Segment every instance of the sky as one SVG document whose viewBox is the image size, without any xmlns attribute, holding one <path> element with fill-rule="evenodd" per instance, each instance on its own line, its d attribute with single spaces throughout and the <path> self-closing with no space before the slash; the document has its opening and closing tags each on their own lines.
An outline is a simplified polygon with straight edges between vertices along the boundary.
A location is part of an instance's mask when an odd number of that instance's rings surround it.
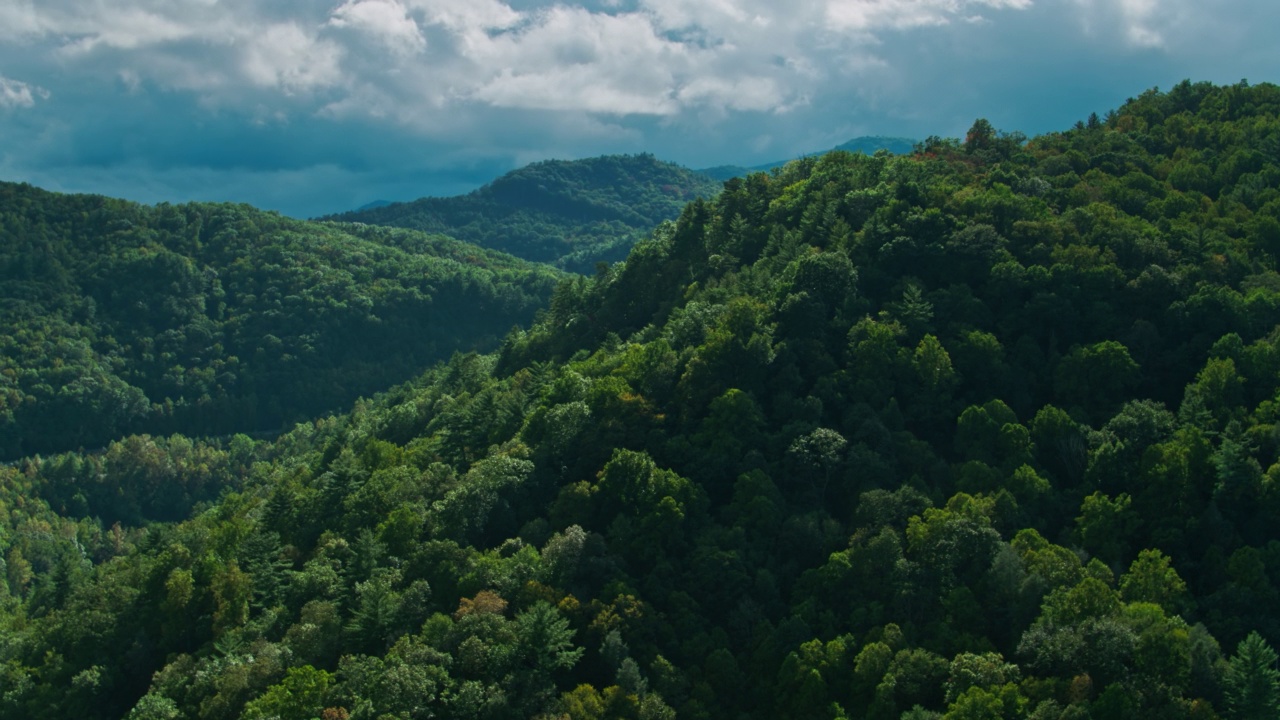
<svg viewBox="0 0 1280 720">
<path fill-rule="evenodd" d="M 245 202 L 302 218 L 341 211 L 375 201 L 463 193 L 532 160 L 646 152 L 695 168 L 731 164 L 747 166 L 797 157 L 864 135 L 959 137 L 980 116 L 1003 130 L 1035 134 L 1065 129 L 1091 112 L 1102 114 L 1151 87 L 1168 88 L 1181 80 L 1280 82 L 1280 1 L 1264 0 L 599 0 L 551 3 L 534 0 L 0 0 L 0 178 L 68 192 L 92 192 L 151 203 L 202 200 Z"/>
</svg>

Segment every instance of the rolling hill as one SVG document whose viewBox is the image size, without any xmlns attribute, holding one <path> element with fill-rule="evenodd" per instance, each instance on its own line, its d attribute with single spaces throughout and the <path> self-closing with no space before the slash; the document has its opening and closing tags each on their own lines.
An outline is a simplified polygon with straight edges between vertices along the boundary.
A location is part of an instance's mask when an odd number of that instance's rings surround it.
<svg viewBox="0 0 1280 720">
<path fill-rule="evenodd" d="M 405 380 L 454 352 L 492 348 L 513 325 L 526 324 L 546 301 L 559 276 L 553 270 L 446 238 L 402 230 L 344 227 L 289 219 L 241 205 L 199 204 L 149 207 L 97 196 L 64 195 L 8 183 L 0 188 L 0 458 L 103 445 L 127 432 L 219 434 L 268 430 L 347 406 L 356 398 Z"/>
<path fill-rule="evenodd" d="M 608 156 L 572 161 L 544 161 L 520 168 L 467 195 L 448 198 L 429 198 L 329 216 L 327 220 L 409 228 L 443 234 L 520 257 L 581 273 L 593 273 L 596 263 L 622 260 L 636 240 L 645 237 L 658 223 L 674 219 L 689 200 L 711 197 L 720 190 L 720 182 L 673 164 L 659 161 L 651 155 Z"/>
</svg>

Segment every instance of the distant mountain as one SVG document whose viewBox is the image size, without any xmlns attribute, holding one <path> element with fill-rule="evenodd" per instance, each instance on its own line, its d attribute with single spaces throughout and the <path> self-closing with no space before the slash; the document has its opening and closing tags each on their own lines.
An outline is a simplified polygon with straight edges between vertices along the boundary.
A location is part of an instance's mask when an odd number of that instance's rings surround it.
<svg viewBox="0 0 1280 720">
<path fill-rule="evenodd" d="M 387 206 L 392 204 L 393 201 L 384 200 L 378 199 L 365 204 L 356 209 L 358 211 L 369 210 Z"/>
<path fill-rule="evenodd" d="M 713 197 L 722 185 L 717 180 L 675 164 L 660 161 L 650 154 L 609 156 L 572 161 L 545 160 L 511 172 L 467 195 L 447 198 L 427 198 L 328 216 L 327 220 L 393 226 L 446 234 L 462 240 L 577 272 L 590 272 L 597 262 L 622 260 L 633 244 L 661 222 L 675 219 L 690 200 Z"/>
<path fill-rule="evenodd" d="M 832 149 L 872 155 L 879 150 L 885 150 L 895 155 L 908 154 L 913 151 L 916 141 L 907 138 L 876 136 L 863 136 L 851 140 Z M 696 171 L 722 182 L 735 177 L 742 177 L 754 172 L 766 172 L 785 165 L 790 160 L 784 160 L 748 167 L 733 165 L 727 165 L 701 169 Z M 821 155 L 828 151 L 821 151 L 813 155 Z"/>
<path fill-rule="evenodd" d="M 126 432 L 217 434 L 265 429 L 329 412 L 409 378 L 457 351 L 492 348 L 514 324 L 526 324 L 547 301 L 560 275 L 551 269 L 446 238 L 402 230 L 350 227 L 294 220 L 243 205 L 203 204 L 146 206 L 97 196 L 56 194 L 25 185 L 0 183 L 0 458 L 102 445 Z"/>
<path fill-rule="evenodd" d="M 725 165 L 699 169 L 698 172 L 722 182 L 738 177 L 743 177 L 755 172 L 767 172 L 775 168 L 785 165 L 787 161 L 783 161 L 757 166 L 749 167 L 734 165 Z"/>
<path fill-rule="evenodd" d="M 907 138 L 878 136 L 863 136 L 848 141 L 833 149 L 871 155 L 880 150 L 885 150 L 895 155 L 908 154 L 912 152 L 918 141 Z"/>
</svg>

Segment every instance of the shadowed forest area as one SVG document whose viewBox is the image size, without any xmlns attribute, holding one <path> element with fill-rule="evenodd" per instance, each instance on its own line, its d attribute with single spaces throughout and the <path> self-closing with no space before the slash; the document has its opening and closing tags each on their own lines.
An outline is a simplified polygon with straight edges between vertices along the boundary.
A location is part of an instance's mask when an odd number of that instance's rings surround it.
<svg viewBox="0 0 1280 720">
<path fill-rule="evenodd" d="M 721 183 L 709 176 L 644 154 L 597 157 L 573 161 L 542 161 L 520 168 L 469 194 L 447 198 L 427 198 L 330 216 L 326 219 L 415 229 L 443 234 L 534 261 L 548 263 L 570 271 L 590 274 L 598 262 L 614 262 L 624 259 L 632 246 L 661 222 L 675 219 L 690 200 L 711 198 L 719 191 Z"/>
<path fill-rule="evenodd" d="M 528 324 L 562 276 L 554 270 L 446 238 L 407 231 L 301 222 L 241 205 L 198 204 L 149 207 L 97 196 L 53 194 L 25 185 L 0 184 L 0 461 L 31 454 L 101 447 L 127 433 L 210 435 L 270 430 L 348 407 L 356 399 L 411 378 L 457 351 L 491 350 L 514 325 Z"/>
</svg>

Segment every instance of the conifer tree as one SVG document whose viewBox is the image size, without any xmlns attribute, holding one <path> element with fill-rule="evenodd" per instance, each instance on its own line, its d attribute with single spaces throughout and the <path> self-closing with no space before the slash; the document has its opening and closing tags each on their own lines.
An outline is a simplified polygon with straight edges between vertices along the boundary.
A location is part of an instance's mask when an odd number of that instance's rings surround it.
<svg viewBox="0 0 1280 720">
<path fill-rule="evenodd" d="M 1280 717 L 1280 672 L 1277 668 L 1277 654 L 1257 632 L 1253 632 L 1238 646 L 1236 655 L 1232 657 L 1224 679 L 1229 717 L 1238 720 L 1269 720 Z"/>
</svg>

